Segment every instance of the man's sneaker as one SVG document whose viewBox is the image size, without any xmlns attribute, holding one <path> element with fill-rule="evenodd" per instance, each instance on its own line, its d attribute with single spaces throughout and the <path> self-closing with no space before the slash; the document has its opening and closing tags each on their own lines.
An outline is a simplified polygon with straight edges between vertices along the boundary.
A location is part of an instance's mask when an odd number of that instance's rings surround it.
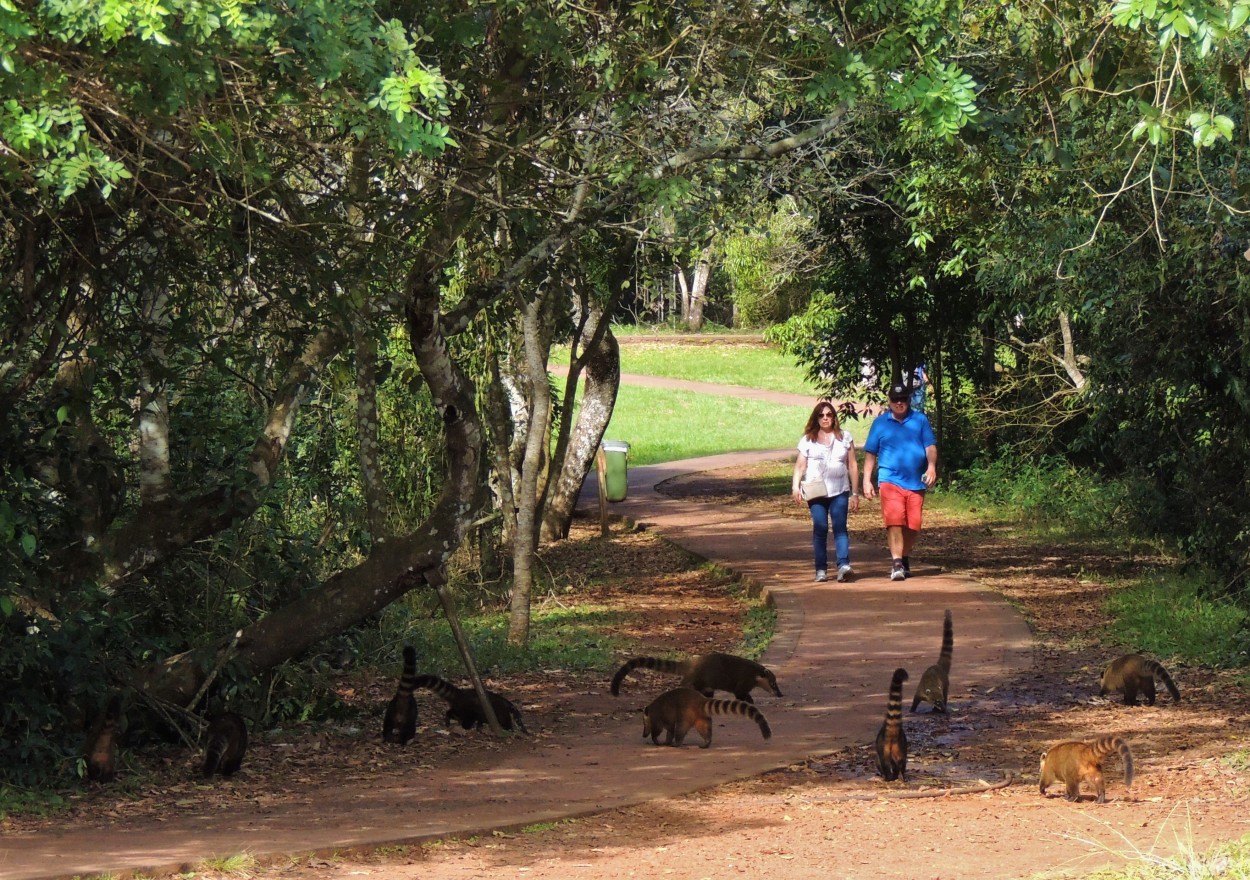
<svg viewBox="0 0 1250 880">
<path fill-rule="evenodd" d="M 893 581 L 899 581 L 904 580 L 906 576 L 902 560 L 896 558 L 893 562 L 890 578 Z"/>
<path fill-rule="evenodd" d="M 909 578 L 911 575 L 909 560 L 909 556 L 902 556 L 902 565 L 904 573 L 904 576 Z"/>
<path fill-rule="evenodd" d="M 849 564 L 845 564 L 840 566 L 837 572 L 836 581 L 840 583 L 846 581 L 848 577 L 854 574 L 853 567 Z"/>
<path fill-rule="evenodd" d="M 817 569 L 815 575 L 815 582 L 827 582 L 827 576 L 826 571 L 822 569 Z"/>
</svg>

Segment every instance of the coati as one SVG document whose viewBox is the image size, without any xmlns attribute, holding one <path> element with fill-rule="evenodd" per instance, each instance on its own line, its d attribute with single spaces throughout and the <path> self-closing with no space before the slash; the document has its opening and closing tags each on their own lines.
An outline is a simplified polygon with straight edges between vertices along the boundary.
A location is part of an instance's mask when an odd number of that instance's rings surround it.
<svg viewBox="0 0 1250 880">
<path fill-rule="evenodd" d="M 947 610 L 944 617 L 942 643 L 937 663 L 926 669 L 916 689 L 910 711 L 915 713 L 922 700 L 933 703 L 933 711 L 945 714 L 949 689 L 949 681 L 953 644 L 953 630 L 951 612 Z"/>
<path fill-rule="evenodd" d="M 650 737 L 653 743 L 659 744 L 659 733 L 665 732 L 665 745 L 681 746 L 691 727 L 698 731 L 704 741 L 700 748 L 710 747 L 713 733 L 712 715 L 739 715 L 747 717 L 756 722 L 765 740 L 771 738 L 771 728 L 762 713 L 751 703 L 739 700 L 713 699 L 690 687 L 679 687 L 661 694 L 643 710 L 643 738 Z"/>
<path fill-rule="evenodd" d="M 435 675 L 426 674 L 416 677 L 413 681 L 414 688 L 427 688 L 445 700 L 449 706 L 443 720 L 449 727 L 453 718 L 465 729 L 475 728 L 481 729 L 487 722 L 475 689 L 462 689 Z M 513 730 L 514 721 L 521 731 L 528 734 L 518 708 L 502 695 L 486 690 L 500 727 L 506 730 Z"/>
<path fill-rule="evenodd" d="M 1110 692 L 1123 690 L 1125 705 L 1136 705 L 1138 691 L 1145 695 L 1146 705 L 1154 705 L 1156 698 L 1155 675 L 1161 679 L 1175 702 L 1181 701 L 1180 693 L 1170 674 L 1158 661 L 1146 658 L 1139 654 L 1127 654 L 1111 662 L 1106 668 L 1102 676 L 1099 695 L 1104 696 Z"/>
<path fill-rule="evenodd" d="M 121 717 L 122 697 L 118 692 L 110 697 L 103 713 L 95 723 L 86 743 L 85 754 L 87 777 L 91 780 L 101 782 L 111 782 L 116 776 L 117 727 Z"/>
<path fill-rule="evenodd" d="M 1044 797 L 1049 784 L 1062 781 L 1066 787 L 1066 800 L 1079 801 L 1080 782 L 1085 781 L 1095 788 L 1098 802 L 1105 803 L 1105 783 L 1102 771 L 1102 759 L 1117 751 L 1122 759 L 1126 787 L 1131 787 L 1133 776 L 1133 763 L 1131 751 L 1127 743 L 1118 736 L 1105 736 L 1092 742 L 1066 741 L 1052 746 L 1041 758 L 1039 772 L 1039 791 Z"/>
<path fill-rule="evenodd" d="M 777 685 L 775 675 L 768 669 L 755 661 L 729 654 L 717 652 L 677 661 L 651 657 L 636 657 L 629 660 L 618 669 L 611 682 L 611 694 L 619 697 L 620 685 L 629 672 L 639 667 L 682 676 L 679 687 L 690 687 L 710 698 L 716 690 L 732 692 L 737 700 L 753 703 L 750 693 L 756 687 L 767 689 L 777 696 L 783 696 Z"/>
<path fill-rule="evenodd" d="M 248 744 L 248 736 L 246 724 L 243 718 L 234 712 L 227 711 L 217 714 L 209 725 L 206 732 L 205 758 L 202 768 L 202 776 L 207 778 L 217 772 L 224 777 L 229 777 L 239 770 Z"/>
<path fill-rule="evenodd" d="M 906 781 L 907 743 L 902 724 L 901 698 L 903 682 L 907 680 L 908 674 L 904 668 L 898 668 L 893 672 L 884 722 L 876 735 L 875 746 L 879 771 L 884 779 L 888 781 L 899 779 Z"/>
<path fill-rule="evenodd" d="M 413 695 L 417 673 L 415 648 L 406 645 L 403 650 L 403 671 L 396 691 L 385 713 L 382 736 L 384 742 L 406 744 L 415 737 L 418 714 L 418 707 Z"/>
</svg>

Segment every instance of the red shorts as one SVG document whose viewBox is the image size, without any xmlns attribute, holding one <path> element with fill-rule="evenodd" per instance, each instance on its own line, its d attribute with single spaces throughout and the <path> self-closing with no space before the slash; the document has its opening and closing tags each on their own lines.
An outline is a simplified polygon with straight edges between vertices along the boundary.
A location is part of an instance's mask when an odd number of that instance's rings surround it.
<svg viewBox="0 0 1250 880">
<path fill-rule="evenodd" d="M 885 527 L 900 526 L 917 532 L 921 530 L 923 504 L 925 492 L 905 489 L 891 483 L 879 483 L 879 490 L 883 518 Z"/>
</svg>

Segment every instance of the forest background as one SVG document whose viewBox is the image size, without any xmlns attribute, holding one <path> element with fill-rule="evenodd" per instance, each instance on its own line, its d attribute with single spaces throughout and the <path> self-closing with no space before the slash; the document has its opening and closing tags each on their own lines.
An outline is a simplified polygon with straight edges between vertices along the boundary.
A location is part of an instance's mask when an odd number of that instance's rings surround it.
<svg viewBox="0 0 1250 880">
<path fill-rule="evenodd" d="M 325 713 L 306 677 L 356 661 L 384 615 L 409 602 L 438 603 L 451 618 L 456 594 L 486 584 L 508 608 L 507 642 L 527 646 L 536 546 L 567 533 L 575 499 L 612 414 L 621 367 L 612 322 L 762 328 L 830 396 L 879 400 L 883 384 L 927 363 L 946 476 L 974 468 L 1093 484 L 1112 501 L 1109 525 L 1170 544 L 1212 596 L 1246 605 L 1250 386 L 1247 199 L 1239 168 L 1250 131 L 1250 1 L 1003 4 L 999 2 L 565 4 L 561 2 L 41 2 L 0 1 L 0 276 L 4 279 L 0 342 L 0 762 L 9 781 L 41 786 L 79 773 L 82 732 L 115 688 L 173 727 L 192 725 L 212 700 L 254 701 L 271 720 Z M 569 378 L 554 384 L 547 368 L 554 349 L 565 350 Z"/>
</svg>

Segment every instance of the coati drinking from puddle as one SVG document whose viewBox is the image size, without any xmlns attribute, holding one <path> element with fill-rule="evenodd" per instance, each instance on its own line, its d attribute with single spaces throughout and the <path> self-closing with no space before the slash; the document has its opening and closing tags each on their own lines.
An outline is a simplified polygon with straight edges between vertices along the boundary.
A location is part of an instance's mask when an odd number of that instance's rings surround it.
<svg viewBox="0 0 1250 880">
<path fill-rule="evenodd" d="M 734 655 L 716 652 L 677 661 L 653 657 L 636 657 L 629 660 L 618 669 L 612 680 L 610 689 L 613 696 L 618 696 L 622 681 L 633 669 L 642 668 L 682 676 L 679 686 L 691 688 L 711 698 L 716 690 L 732 692 L 737 700 L 753 703 L 750 693 L 756 686 L 770 691 L 776 696 L 782 696 L 773 673 L 757 662 Z"/>
<path fill-rule="evenodd" d="M 701 748 L 709 747 L 712 740 L 712 715 L 738 715 L 747 717 L 756 722 L 765 740 L 771 738 L 771 729 L 766 719 L 753 704 L 739 700 L 711 699 L 690 687 L 680 687 L 661 694 L 643 710 L 643 738 L 650 737 L 653 743 L 659 744 L 659 733 L 665 732 L 665 745 L 681 746 L 692 726 L 704 740 Z"/>
</svg>

